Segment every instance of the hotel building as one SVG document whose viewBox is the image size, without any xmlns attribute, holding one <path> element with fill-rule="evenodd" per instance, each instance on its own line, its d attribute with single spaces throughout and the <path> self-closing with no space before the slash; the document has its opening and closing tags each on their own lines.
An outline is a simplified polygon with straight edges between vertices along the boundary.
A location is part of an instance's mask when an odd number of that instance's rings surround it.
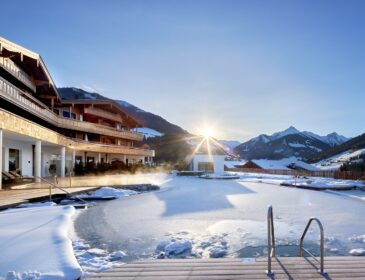
<svg viewBox="0 0 365 280">
<path fill-rule="evenodd" d="M 118 104 L 111 100 L 62 100 L 49 72 L 40 55 L 0 37 L 0 170 L 5 171 L 20 170 L 22 175 L 35 176 L 37 182 L 40 177 L 46 177 L 56 174 L 61 177 L 72 171 L 77 162 L 111 163 L 116 160 L 122 161 L 127 164 L 132 163 L 151 163 L 154 156 L 154 150 L 139 148 L 144 135 L 134 131 L 140 124 L 125 112 Z"/>
</svg>

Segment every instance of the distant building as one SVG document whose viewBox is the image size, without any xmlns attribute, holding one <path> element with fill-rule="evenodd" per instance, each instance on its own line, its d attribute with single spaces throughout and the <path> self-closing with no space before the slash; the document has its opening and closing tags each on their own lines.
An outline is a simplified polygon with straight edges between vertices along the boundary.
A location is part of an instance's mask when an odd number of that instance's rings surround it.
<svg viewBox="0 0 365 280">
<path fill-rule="evenodd" d="M 278 160 L 257 159 L 249 160 L 243 164 L 235 167 L 238 167 L 236 168 L 254 169 L 277 170 L 301 170 L 314 171 L 318 170 L 315 166 L 311 165 L 299 160 L 294 157 L 290 157 L 292 158 L 286 158 Z"/>
<path fill-rule="evenodd" d="M 211 173 L 216 173 L 220 174 L 224 173 L 224 167 L 225 155 L 219 155 L 215 154 L 211 155 L 207 154 L 196 154 L 192 156 L 192 157 L 189 164 L 189 170 L 197 172 L 200 171 Z"/>
<path fill-rule="evenodd" d="M 110 163 L 114 160 L 122 161 L 126 163 L 144 162 L 151 162 L 155 152 L 147 148 L 138 148 L 143 139 L 143 135 L 133 130 L 141 125 L 112 100 L 65 100 L 61 98 L 50 74 L 40 55 L 0 37 L 0 171 L 6 172 L 16 170 L 21 171 L 22 175 L 33 175 L 38 178 L 55 174 L 63 177 L 74 168 L 75 163 Z M 0 190 L 2 179 L 2 173 L 0 173 Z"/>
</svg>

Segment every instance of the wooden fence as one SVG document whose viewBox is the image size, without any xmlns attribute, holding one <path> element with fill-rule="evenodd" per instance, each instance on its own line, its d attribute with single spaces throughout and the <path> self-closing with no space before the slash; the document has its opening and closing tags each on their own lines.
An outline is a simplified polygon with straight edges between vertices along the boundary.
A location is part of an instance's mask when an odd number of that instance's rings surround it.
<svg viewBox="0 0 365 280">
<path fill-rule="evenodd" d="M 271 169 L 249 168 L 227 168 L 226 166 L 225 170 L 228 171 L 237 172 L 260 173 L 270 174 L 277 175 L 303 176 L 312 177 L 322 177 L 340 179 L 363 180 L 365 180 L 365 172 L 345 171 L 318 171 L 296 170 L 283 170 Z"/>
</svg>

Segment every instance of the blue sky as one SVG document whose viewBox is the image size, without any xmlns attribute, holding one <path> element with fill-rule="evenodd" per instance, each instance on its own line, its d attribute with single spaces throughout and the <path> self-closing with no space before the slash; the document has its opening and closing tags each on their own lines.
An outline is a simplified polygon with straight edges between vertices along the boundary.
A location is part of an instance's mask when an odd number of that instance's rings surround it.
<svg viewBox="0 0 365 280">
<path fill-rule="evenodd" d="M 365 132 L 365 78 L 365 1 L 330 1 L 319 0 L 287 1 L 256 0 L 248 1 L 202 1 L 151 1 L 75 1 L 14 1 L 2 2 L 0 19 L 1 27 L 0 35 L 41 54 L 58 86 L 73 86 L 99 92 L 111 98 L 125 100 L 143 109 L 160 115 L 170 121 L 194 133 L 199 133 L 204 124 L 214 127 L 218 138 L 227 139 L 246 140 L 261 133 L 271 133 L 294 125 L 299 129 L 325 134 L 336 131 L 347 136 L 355 136 Z"/>
</svg>

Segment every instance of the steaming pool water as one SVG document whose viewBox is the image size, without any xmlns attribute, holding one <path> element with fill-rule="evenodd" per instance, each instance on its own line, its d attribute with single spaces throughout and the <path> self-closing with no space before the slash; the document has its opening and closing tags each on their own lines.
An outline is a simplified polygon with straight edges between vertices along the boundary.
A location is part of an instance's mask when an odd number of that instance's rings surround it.
<svg viewBox="0 0 365 280">
<path fill-rule="evenodd" d="M 75 229 L 78 236 L 92 247 L 103 249 L 109 252 L 122 251 L 128 255 L 122 261 L 130 261 L 146 258 L 154 258 L 162 251 L 172 251 L 169 257 L 194 257 L 198 258 L 221 257 L 258 257 L 266 254 L 267 232 L 266 210 L 269 204 L 273 205 L 277 248 L 278 255 L 291 256 L 298 255 L 298 241 L 308 220 L 312 215 L 320 218 L 324 226 L 326 255 L 348 255 L 350 250 L 365 248 L 365 225 L 362 221 L 365 210 L 365 203 L 360 201 L 320 191 L 314 191 L 257 183 L 245 182 L 239 179 L 230 181 L 214 180 L 205 180 L 200 178 L 168 176 L 160 180 L 161 190 L 123 198 L 99 204 L 80 213 L 75 222 Z M 308 236 L 306 244 L 314 252 L 318 251 L 318 230 L 314 225 Z"/>
</svg>

